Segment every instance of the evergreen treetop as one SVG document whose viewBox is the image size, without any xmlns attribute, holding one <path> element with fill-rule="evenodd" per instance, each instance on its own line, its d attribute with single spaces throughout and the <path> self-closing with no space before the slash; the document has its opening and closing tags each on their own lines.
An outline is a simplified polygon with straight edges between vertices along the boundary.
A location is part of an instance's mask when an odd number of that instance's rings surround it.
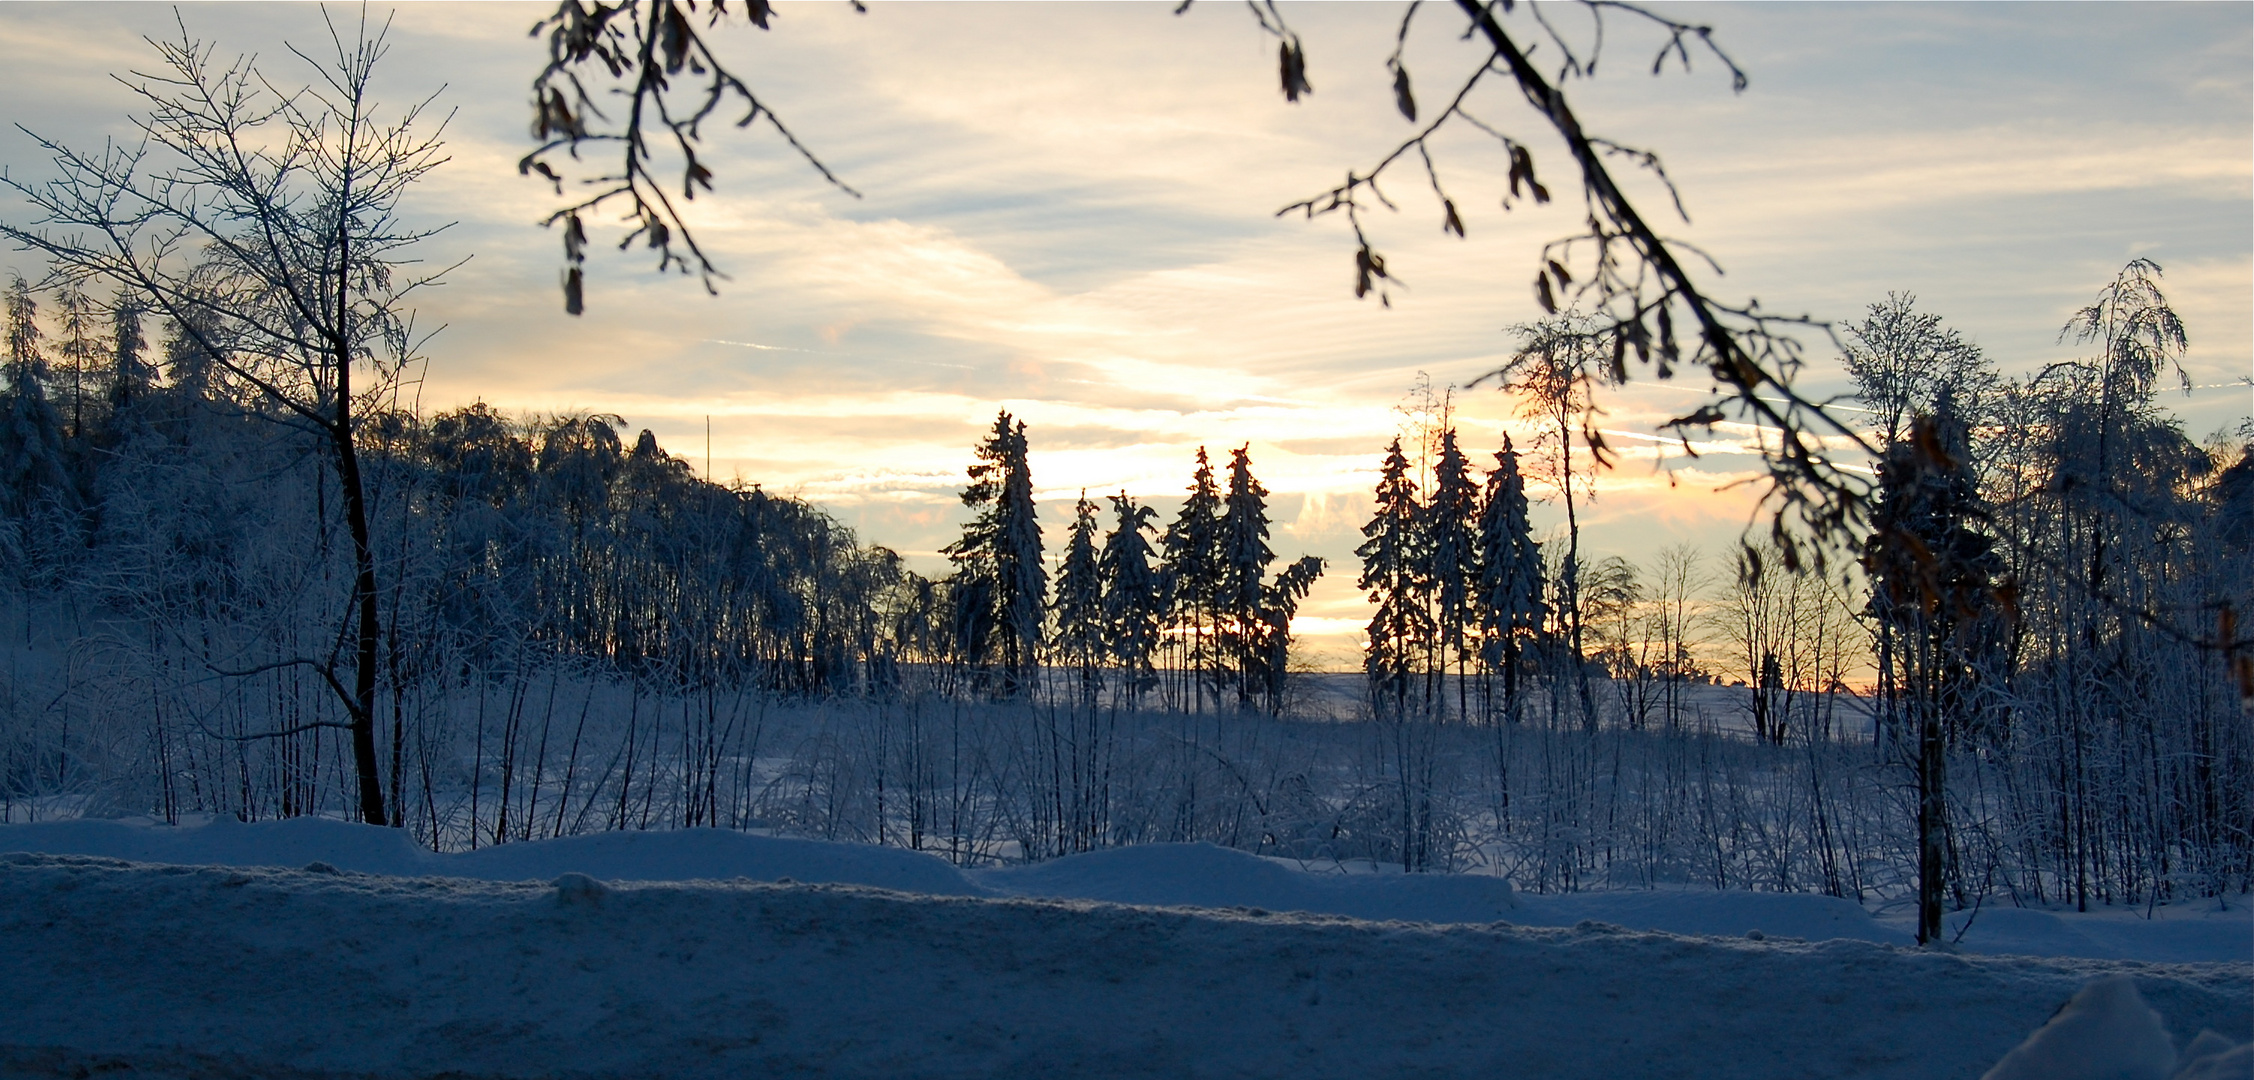
<svg viewBox="0 0 2254 1080">
<path fill-rule="evenodd" d="M 1152 560 L 1154 553 L 1144 533 L 1153 529 L 1154 508 L 1137 505 L 1125 492 L 1109 497 L 1116 515 L 1114 528 L 1107 536 L 1100 556 L 1105 644 L 1108 654 L 1128 672 L 1131 685 L 1139 688 L 1150 674 L 1163 612 L 1161 581 Z"/>
<path fill-rule="evenodd" d="M 1270 527 L 1264 502 L 1269 491 L 1252 475 L 1248 444 L 1232 451 L 1228 492 L 1219 530 L 1219 559 L 1213 571 L 1215 613 L 1243 623 L 1250 623 L 1261 609 L 1265 573 L 1275 556 L 1267 543 Z"/>
</svg>

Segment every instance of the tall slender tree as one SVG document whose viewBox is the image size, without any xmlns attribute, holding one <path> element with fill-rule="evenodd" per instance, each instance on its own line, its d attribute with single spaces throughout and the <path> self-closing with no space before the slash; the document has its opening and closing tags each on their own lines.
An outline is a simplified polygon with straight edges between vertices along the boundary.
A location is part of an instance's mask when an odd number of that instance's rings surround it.
<svg viewBox="0 0 2254 1080">
<path fill-rule="evenodd" d="M 1516 452 L 1506 434 L 1503 447 L 1496 455 L 1497 467 L 1488 473 L 1478 524 L 1479 575 L 1476 605 L 1479 616 L 1483 669 L 1500 670 L 1503 682 L 1503 721 L 1514 725 L 1520 718 L 1524 645 L 1538 632 L 1546 619 L 1540 545 L 1533 539 L 1524 482 Z"/>
<path fill-rule="evenodd" d="M 1425 508 L 1425 532 L 1429 543 L 1427 576 L 1431 579 L 1435 623 L 1433 669 L 1444 677 L 1451 662 L 1456 666 L 1457 716 L 1468 716 L 1468 666 L 1476 657 L 1477 603 L 1481 574 L 1479 537 L 1480 491 L 1452 426 L 1441 433 L 1439 453 L 1434 464 L 1433 493 Z"/>
<path fill-rule="evenodd" d="M 982 681 L 991 672 L 999 675 L 993 689 L 1006 698 L 1032 690 L 1038 675 L 1038 656 L 1047 585 L 1031 483 L 1025 425 L 1000 411 L 987 438 L 976 449 L 977 461 L 968 469 L 971 482 L 960 498 L 977 512 L 960 539 L 944 550 L 956 566 L 958 644 Z"/>
<path fill-rule="evenodd" d="M 1970 468 L 1968 432 L 1944 395 L 1938 415 L 1914 417 L 1909 438 L 1893 446 L 1881 468 L 1881 488 L 1865 562 L 1873 586 L 1871 613 L 1893 629 L 1902 647 L 1894 697 L 1908 705 L 1917 733 L 1918 941 L 1931 944 L 1942 935 L 1943 886 L 1949 863 L 1947 765 L 1950 727 L 1964 724 L 1980 704 L 1975 695 L 1998 637 L 1997 623 L 2012 591 L 1997 581 L 2005 569 L 1991 538 L 1974 527 L 1985 515 Z M 1764 659 L 1763 682 L 1775 661 L 1772 653 Z"/>
<path fill-rule="evenodd" d="M 2 545 L 26 579 L 51 573 L 75 541 L 79 500 L 66 450 L 64 425 L 49 396 L 47 386 L 51 376 L 43 347 L 37 300 L 21 277 L 14 279 L 5 294 L 5 397 L 0 403 L 0 507 L 12 533 Z"/>
<path fill-rule="evenodd" d="M 1054 654 L 1059 662 L 1070 666 L 1077 679 L 1083 704 L 1092 707 L 1101 682 L 1100 675 L 1105 654 L 1103 577 L 1095 538 L 1098 530 L 1095 505 L 1087 500 L 1084 491 L 1076 503 L 1073 525 L 1058 573 L 1052 604 Z"/>
<path fill-rule="evenodd" d="M 1102 580 L 1104 638 L 1107 655 L 1118 665 L 1129 702 L 1135 702 L 1151 683 L 1164 609 L 1162 587 L 1151 546 L 1144 533 L 1153 531 L 1154 509 L 1136 504 L 1124 491 L 1110 497 L 1116 522 L 1105 540 L 1099 567 Z"/>
<path fill-rule="evenodd" d="M 141 301 L 127 290 L 120 288 L 111 302 L 110 344 L 112 348 L 111 363 L 105 392 L 112 435 L 120 417 L 134 407 L 148 392 L 153 385 L 155 376 L 146 356 L 148 344 L 143 319 L 145 308 Z"/>
<path fill-rule="evenodd" d="M 1397 437 L 1388 448 L 1377 487 L 1375 515 L 1361 530 L 1366 540 L 1355 550 L 1363 565 L 1357 584 L 1377 607 L 1367 628 L 1364 669 L 1375 704 L 1397 716 L 1406 714 L 1413 673 L 1430 649 L 1434 631 L 1429 605 L 1429 538 L 1410 465 Z"/>
<path fill-rule="evenodd" d="M 55 345 L 61 403 L 60 412 L 66 422 L 69 438 L 75 442 L 85 438 L 91 425 L 97 423 L 101 398 L 97 391 L 102 372 L 104 353 L 97 324 L 99 314 L 80 283 L 66 282 L 55 291 L 56 310 L 59 316 L 59 333 Z"/>
<path fill-rule="evenodd" d="M 38 216 L 30 228 L 0 221 L 0 234 L 48 258 L 56 281 L 108 280 L 151 303 L 210 361 L 286 422 L 317 437 L 334 472 L 354 561 L 352 596 L 339 639 L 351 643 L 350 685 L 338 676 L 334 659 L 295 658 L 292 663 L 319 667 L 347 713 L 363 820 L 386 822 L 374 733 L 382 624 L 371 500 L 361 461 L 362 416 L 390 405 L 383 397 L 418 351 L 409 295 L 445 274 L 422 269 L 411 248 L 439 231 L 405 224 L 399 210 L 408 189 L 444 161 L 442 140 L 422 116 L 424 101 L 386 117 L 374 97 L 374 72 L 387 51 L 383 28 L 361 20 L 354 36 L 331 24 L 332 56 L 317 62 L 316 85 L 285 93 L 245 55 L 223 65 L 211 49 L 189 37 L 155 44 L 169 72 L 127 83 L 149 111 L 135 118 L 135 149 L 89 154 L 34 135 L 53 161 L 52 179 L 37 184 L 0 177 Z"/>
<path fill-rule="evenodd" d="M 1239 707 L 1249 705 L 1258 688 L 1257 671 L 1263 651 L 1267 567 L 1275 557 L 1268 543 L 1270 528 L 1265 501 L 1268 492 L 1252 473 L 1248 444 L 1232 451 L 1228 487 L 1218 536 L 1219 558 L 1216 568 L 1213 605 L 1225 668 L 1235 686 Z"/>
<path fill-rule="evenodd" d="M 1188 654 L 1181 668 L 1184 680 L 1184 707 L 1193 712 L 1199 709 L 1210 656 L 1207 632 L 1221 570 L 1220 541 L 1221 496 L 1205 447 L 1199 446 L 1189 493 L 1176 517 L 1163 536 L 1161 571 L 1170 625 L 1188 633 Z"/>
<path fill-rule="evenodd" d="M 1595 387 L 1618 378 L 1613 364 L 1621 354 L 1605 355 L 1584 319 L 1568 314 L 1516 328 L 1522 346 L 1493 377 L 1522 396 L 1522 414 L 1542 424 L 1542 438 L 1556 448 L 1552 477 L 1566 512 L 1566 545 L 1556 582 L 1556 601 L 1551 615 L 1560 623 L 1560 637 L 1569 655 L 1564 665 L 1572 678 L 1584 727 L 1593 731 L 1597 724 L 1596 707 L 1588 676 L 1581 580 L 1585 568 L 1580 557 L 1579 502 L 1586 497 L 1587 484 L 1575 485 L 1584 471 L 1608 465 L 1608 448 L 1592 421 L 1598 413 L 1594 400 Z M 1578 463 L 1573 449 L 1576 438 L 1586 447 L 1586 457 Z"/>
</svg>

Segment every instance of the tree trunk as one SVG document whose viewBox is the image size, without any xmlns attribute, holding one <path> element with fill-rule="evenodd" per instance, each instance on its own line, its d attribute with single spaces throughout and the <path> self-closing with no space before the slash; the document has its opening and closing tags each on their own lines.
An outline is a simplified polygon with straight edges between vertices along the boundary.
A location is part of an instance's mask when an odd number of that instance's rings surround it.
<svg viewBox="0 0 2254 1080">
<path fill-rule="evenodd" d="M 1936 703 L 1927 695 L 1920 695 L 1926 698 L 1920 719 L 1920 750 L 1918 770 L 1919 805 L 1918 816 L 1919 861 L 1918 912 L 1918 943 L 1931 945 L 1941 939 L 1943 932 L 1942 916 L 1943 880 L 1947 853 L 1945 827 L 1946 769 L 1942 726 Z"/>
<path fill-rule="evenodd" d="M 336 292 L 337 329 L 332 343 L 336 399 L 335 421 L 329 430 L 353 548 L 356 620 L 353 698 L 350 704 L 352 743 L 361 819 L 368 824 L 387 825 L 374 733 L 378 644 L 380 635 L 377 588 L 370 524 L 363 480 L 356 452 L 351 380 L 352 352 L 347 326 L 349 312 L 348 277 L 340 272 Z M 349 265 L 345 236 L 339 235 L 339 267 Z"/>
</svg>

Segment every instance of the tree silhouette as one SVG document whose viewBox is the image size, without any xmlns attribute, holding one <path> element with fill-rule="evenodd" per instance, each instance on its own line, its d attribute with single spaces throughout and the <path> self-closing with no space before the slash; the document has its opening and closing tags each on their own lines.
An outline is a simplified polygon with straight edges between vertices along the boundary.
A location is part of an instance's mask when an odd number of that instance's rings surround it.
<svg viewBox="0 0 2254 1080">
<path fill-rule="evenodd" d="M 971 482 L 961 495 L 962 503 L 978 512 L 959 539 L 943 550 L 957 567 L 957 646 L 983 682 L 992 670 L 1000 674 L 994 690 L 1006 698 L 1031 690 L 1037 678 L 1047 584 L 1033 500 L 1024 425 L 1002 410 L 987 438 L 976 448 L 977 462 L 968 468 Z"/>
<path fill-rule="evenodd" d="M 1455 429 L 1443 430 L 1439 456 L 1434 465 L 1434 489 L 1425 508 L 1430 580 L 1433 588 L 1436 653 L 1430 665 L 1443 676 L 1451 662 L 1457 666 L 1458 716 L 1468 716 L 1468 666 L 1480 652 L 1472 640 L 1478 629 L 1477 604 L 1481 572 L 1478 527 L 1480 491 L 1472 477 L 1470 464 L 1460 447 Z"/>
<path fill-rule="evenodd" d="M 1396 437 L 1387 450 L 1376 491 L 1376 508 L 1372 518 L 1361 530 L 1366 540 L 1355 550 L 1363 565 L 1357 584 L 1377 607 L 1367 628 L 1364 668 L 1374 703 L 1388 706 L 1395 717 L 1407 712 L 1411 678 L 1431 647 L 1434 630 L 1430 614 L 1429 539 L 1408 460 Z"/>
<path fill-rule="evenodd" d="M 1892 697 L 1908 706 L 1916 725 L 1919 942 L 1933 942 L 1942 932 L 1943 883 L 1948 861 L 1947 757 L 1950 728 L 1965 725 L 1980 706 L 1974 692 L 2000 639 L 1998 622 L 2010 608 L 2013 589 L 1999 580 L 2006 570 L 1992 539 L 1972 527 L 1985 516 L 1971 471 L 1968 433 L 1945 395 L 1936 415 L 1917 414 L 1907 439 L 1894 445 L 1881 468 L 1881 488 L 1865 562 L 1872 584 L 1871 612 L 1902 644 Z M 1763 683 L 1774 659 L 1764 658 Z"/>
<path fill-rule="evenodd" d="M 1479 549 L 1476 609 L 1479 613 L 1483 670 L 1501 670 L 1504 684 L 1504 721 L 1515 725 L 1520 717 L 1524 645 L 1539 632 L 1546 616 L 1540 547 L 1533 539 L 1526 494 L 1516 452 L 1506 434 L 1503 449 L 1496 453 L 1497 467 L 1489 473 L 1480 507 L 1478 538 Z"/>
<path fill-rule="evenodd" d="M 1221 574 L 1221 531 L 1222 499 L 1204 446 L 1199 447 L 1188 496 L 1162 538 L 1161 572 L 1170 625 L 1189 631 L 1189 653 L 1182 667 L 1187 681 L 1185 706 L 1195 712 L 1202 702 L 1209 655 L 1207 637 L 1208 621 L 1213 612 Z"/>
<path fill-rule="evenodd" d="M 134 119 L 142 140 L 131 150 L 114 145 L 92 156 L 35 135 L 56 166 L 57 178 L 36 186 L 0 177 L 36 209 L 32 228 L 0 223 L 0 233 L 50 259 L 57 282 L 112 281 L 169 318 L 190 355 L 244 385 L 322 443 L 335 470 L 355 559 L 353 613 L 348 617 L 352 683 L 340 681 L 333 658 L 291 657 L 282 663 L 314 666 L 331 683 L 350 717 L 362 819 L 386 821 L 373 736 L 381 626 L 372 513 L 360 458 L 361 419 L 417 355 L 409 296 L 444 275 L 417 267 L 411 248 L 439 230 L 404 224 L 397 212 L 405 191 L 444 160 L 438 134 L 422 119 L 426 100 L 386 120 L 373 96 L 374 71 L 386 53 L 385 30 L 362 21 L 353 40 L 331 23 L 332 56 L 319 61 L 291 49 L 320 73 L 316 87 L 279 93 L 246 56 L 220 66 L 211 48 L 182 33 L 178 42 L 152 42 L 170 72 L 128 83 L 149 111 Z"/>
<path fill-rule="evenodd" d="M 1072 667 L 1080 683 L 1083 703 L 1091 707 L 1101 683 L 1100 671 L 1106 652 L 1103 576 L 1096 544 L 1098 525 L 1095 506 L 1083 495 L 1076 501 L 1074 521 L 1058 574 L 1052 605 L 1054 625 L 1053 646 L 1057 660 Z"/>
<path fill-rule="evenodd" d="M 1436 132 L 1467 125 L 1494 138 L 1506 155 L 1505 200 L 1550 201 L 1530 144 L 1469 111 L 1470 95 L 1491 76 L 1506 81 L 1559 140 L 1578 174 L 1588 231 L 1546 244 L 1535 260 L 1534 293 L 1547 312 L 1579 307 L 1591 317 L 1581 330 L 1626 380 L 1629 353 L 1664 380 L 1686 367 L 1703 368 L 1736 414 L 1777 433 L 1765 456 L 1773 538 L 1791 566 L 1849 542 L 1864 515 L 1867 485 L 1859 475 L 1836 468 L 1819 441 L 1829 435 L 1860 443 L 1860 435 L 1793 388 L 1803 349 L 1790 332 L 1819 327 L 1811 319 L 1766 315 L 1752 299 L 1735 306 L 1712 298 L 1688 268 L 1707 256 L 1660 236 L 1611 171 L 1615 162 L 1650 173 L 1685 220 L 1680 197 L 1655 153 L 1589 133 L 1567 98 L 1567 82 L 1594 77 L 1606 45 L 1608 16 L 1654 28 L 1660 42 L 1650 66 L 1656 76 L 1672 61 L 1688 72 L 1696 54 L 1721 64 L 1735 92 L 1747 86 L 1747 75 L 1714 43 L 1712 27 L 1669 19 L 1625 0 L 1581 0 L 1591 28 L 1583 45 L 1534 5 L 1456 0 L 1464 36 L 1488 47 L 1442 109 L 1421 117 L 1403 48 L 1422 3 L 1407 5 L 1388 65 L 1397 109 L 1418 131 L 1373 165 L 1323 193 L 1277 211 L 1313 217 L 1342 211 L 1354 234 L 1355 294 L 1389 301 L 1386 285 L 1395 275 L 1368 235 L 1363 216 L 1372 203 L 1392 207 L 1378 184 L 1393 168 L 1420 165 L 1439 205 L 1443 230 L 1464 236 L 1463 218 L 1444 184 L 1429 143 Z M 703 125 L 724 106 L 741 107 L 738 127 L 764 120 L 824 179 L 855 196 L 709 48 L 698 25 L 697 0 L 630 0 L 614 5 L 566 0 L 533 30 L 548 37 L 548 61 L 533 81 L 535 149 L 519 163 L 520 174 L 540 176 L 563 195 L 566 178 L 555 166 L 589 146 L 616 150 L 618 167 L 588 179 L 597 189 L 547 219 L 564 226 L 566 310 L 583 309 L 584 213 L 615 198 L 627 201 L 625 249 L 640 241 L 659 253 L 659 269 L 694 270 L 709 290 L 719 269 L 695 242 L 652 168 L 652 134 L 669 143 L 681 162 L 681 198 L 712 188 L 713 174 L 699 157 Z M 1278 40 L 1278 82 L 1288 102 L 1311 92 L 1306 46 L 1271 1 L 1248 5 L 1262 29 Z M 625 119 L 613 121 L 598 109 L 592 87 L 600 83 L 624 98 Z M 1671 422 L 1678 429 L 1727 419 L 1720 405 L 1710 404 Z M 763 31 L 774 14 L 765 0 L 751 0 L 741 11 Z M 730 17 L 724 1 L 712 0 L 702 12 L 706 30 Z M 1537 68 L 1528 37 L 1550 48 L 1551 69 Z M 675 89 L 685 71 L 695 88 Z"/>
<path fill-rule="evenodd" d="M 1155 509 L 1138 505 L 1123 492 L 1110 497 L 1116 521 L 1104 544 L 1100 559 L 1103 594 L 1103 619 L 1106 653 L 1120 666 L 1130 702 L 1135 701 L 1153 680 L 1153 661 L 1160 643 L 1159 634 L 1165 612 L 1164 590 L 1151 547 L 1144 534 L 1154 530 Z"/>
<path fill-rule="evenodd" d="M 1275 555 L 1268 545 L 1269 529 L 1265 500 L 1268 492 L 1252 474 L 1248 445 L 1232 450 L 1228 488 L 1219 525 L 1218 553 L 1212 602 L 1224 653 L 1233 666 L 1239 706 L 1249 704 L 1259 681 L 1255 670 L 1263 657 L 1266 597 L 1266 572 Z"/>
</svg>

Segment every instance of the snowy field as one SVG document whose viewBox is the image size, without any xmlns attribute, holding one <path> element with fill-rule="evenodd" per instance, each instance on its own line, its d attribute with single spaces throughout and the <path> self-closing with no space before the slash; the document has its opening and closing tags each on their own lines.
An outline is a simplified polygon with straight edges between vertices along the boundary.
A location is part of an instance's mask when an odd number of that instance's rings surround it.
<svg viewBox="0 0 2254 1080">
<path fill-rule="evenodd" d="M 600 834 L 439 856 L 392 830 L 302 819 L 175 828 L 92 819 L 1 828 L 0 897 L 0 1072 L 10 1076 L 259 1077 L 1743 1077 L 1979 1077 L 2055 1014 L 2050 1047 L 2010 1077 L 2164 1077 L 2245 1075 L 2190 1058 L 2254 1034 L 2254 925 L 2244 904 L 2083 915 L 1989 908 L 1977 915 L 1956 951 L 1913 950 L 1902 927 L 1837 898 L 1668 891 L 1530 896 L 1493 877 L 1337 872 L 1200 845 L 1146 846 L 969 873 L 917 852 L 704 830 Z M 2058 1012 L 2077 991 L 2110 974 L 2077 1007 Z M 2160 1039 L 2138 996 L 2173 1035 Z"/>
</svg>

